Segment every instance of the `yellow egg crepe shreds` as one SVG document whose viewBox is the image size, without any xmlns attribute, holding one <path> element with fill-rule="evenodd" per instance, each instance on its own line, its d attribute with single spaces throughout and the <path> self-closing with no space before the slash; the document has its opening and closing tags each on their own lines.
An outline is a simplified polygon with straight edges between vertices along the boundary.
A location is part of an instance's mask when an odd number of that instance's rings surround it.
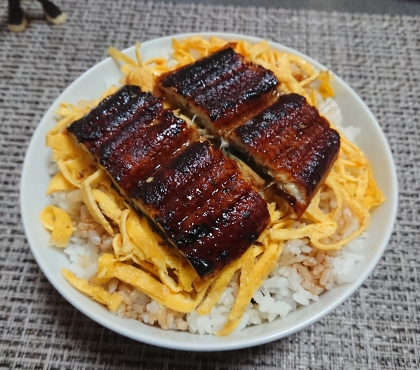
<svg viewBox="0 0 420 370">
<path fill-rule="evenodd" d="M 202 315 L 210 313 L 213 307 L 219 299 L 222 294 L 230 282 L 234 274 L 242 266 L 243 256 L 242 258 L 232 263 L 226 268 L 220 274 L 216 280 L 212 283 L 204 301 L 200 305 L 197 310 L 198 314 Z"/>
<path fill-rule="evenodd" d="M 107 306 L 111 312 L 116 312 L 118 308 L 122 301 L 122 297 L 119 293 L 115 293 L 111 294 L 101 287 L 89 285 L 87 281 L 83 279 L 76 277 L 73 273 L 66 269 L 62 269 L 62 273 L 69 283 L 86 295 L 90 297 L 96 301 L 102 304 Z"/>
<path fill-rule="evenodd" d="M 53 177 L 50 182 L 46 193 L 48 195 L 54 193 L 54 192 L 65 191 L 71 190 L 77 188 L 65 178 L 61 172 L 57 172 Z"/>
<path fill-rule="evenodd" d="M 42 224 L 46 229 L 51 231 L 50 244 L 63 248 L 67 246 L 69 238 L 70 238 L 73 231 L 72 222 L 70 217 L 68 213 L 61 209 L 51 205 L 46 206 L 40 216 Z"/>
<path fill-rule="evenodd" d="M 246 308 L 250 302 L 255 292 L 268 276 L 275 266 L 279 259 L 282 249 L 282 243 L 271 243 L 255 264 L 253 250 L 249 249 L 242 258 L 242 266 L 240 280 L 240 288 L 234 305 L 228 317 L 228 321 L 224 328 L 215 334 L 222 336 L 229 334 L 234 330 L 241 320 Z"/>
<path fill-rule="evenodd" d="M 194 296 L 184 292 L 174 293 L 164 284 L 160 282 L 148 273 L 143 271 L 140 269 L 115 260 L 113 256 L 109 254 L 104 254 L 99 258 L 98 265 L 98 278 L 103 279 L 107 279 L 116 278 L 138 289 L 165 306 L 179 312 L 187 313 L 193 311 L 199 302 L 199 298 L 203 298 L 200 296 Z"/>
<path fill-rule="evenodd" d="M 89 156 L 68 138 L 65 127 L 88 112 L 102 99 L 117 90 L 113 87 L 104 93 L 100 99 L 75 105 L 62 103 L 57 113 L 61 120 L 47 135 L 47 145 L 53 149 L 52 158 L 58 165 L 60 171 L 52 178 L 47 193 L 64 192 L 79 188 L 84 202 L 91 216 L 112 238 L 112 253 L 104 253 L 99 256 L 97 276 L 90 283 L 63 269 L 63 274 L 74 287 L 115 312 L 123 300 L 118 293 L 109 294 L 104 288 L 113 278 L 139 290 L 160 304 L 178 312 L 187 313 L 197 310 L 198 315 L 208 315 L 234 277 L 239 275 L 239 287 L 235 302 L 227 318 L 227 323 L 216 335 L 227 335 L 237 327 L 255 292 L 273 270 L 281 255 L 283 243 L 295 239 L 308 238 L 313 246 L 322 251 L 334 250 L 341 248 L 366 230 L 370 220 L 370 210 L 384 201 L 384 196 L 375 183 L 369 161 L 358 147 L 341 135 L 341 148 L 338 158 L 322 188 L 316 195 L 300 221 L 293 220 L 285 209 L 278 208 L 276 202 L 270 199 L 267 205 L 272 218 L 269 227 L 264 231 L 255 245 L 251 246 L 242 257 L 209 279 L 201 280 L 186 259 L 167 245 L 152 229 L 146 219 L 131 209 L 112 186 L 111 181 Z M 333 97 L 334 93 L 330 83 L 332 76 L 328 71 L 318 71 L 309 63 L 297 55 L 274 50 L 266 40 L 256 44 L 236 40 L 234 49 L 253 62 L 273 71 L 281 83 L 281 90 L 286 93 L 294 92 L 305 96 L 310 104 L 317 106 L 321 99 Z M 125 83 L 140 85 L 144 91 L 153 91 L 154 79 L 161 74 L 204 57 L 226 45 L 227 41 L 214 37 L 204 39 L 198 35 L 182 40 L 173 40 L 172 61 L 159 57 L 143 61 L 140 54 L 140 44 L 135 44 L 136 61 L 114 48 L 109 48 L 108 53 L 120 63 Z M 51 231 L 51 243 L 60 247 L 65 247 L 73 231 L 71 218 L 65 211 L 53 206 L 47 206 L 40 215 L 44 228 Z M 327 211 L 321 207 L 323 195 L 329 193 L 336 205 Z M 357 224 L 354 230 L 343 224 L 347 216 Z"/>
<path fill-rule="evenodd" d="M 106 187 L 110 188 L 111 184 L 110 180 L 103 170 L 98 170 L 84 180 L 81 184 L 81 191 L 83 200 L 87 207 L 93 219 L 105 229 L 109 235 L 114 235 L 114 232 L 112 226 L 106 217 L 106 213 L 101 209 L 94 196 L 93 189 L 91 185 L 93 183 L 101 183 Z M 108 203 L 112 203 L 111 199 Z M 104 201 L 101 202 L 104 203 Z"/>
</svg>

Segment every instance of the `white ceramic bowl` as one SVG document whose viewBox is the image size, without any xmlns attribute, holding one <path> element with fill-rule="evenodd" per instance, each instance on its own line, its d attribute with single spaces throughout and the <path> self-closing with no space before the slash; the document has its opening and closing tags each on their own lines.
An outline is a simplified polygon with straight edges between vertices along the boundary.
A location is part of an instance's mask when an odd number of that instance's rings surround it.
<svg viewBox="0 0 420 370">
<path fill-rule="evenodd" d="M 371 162 L 376 180 L 386 196 L 386 202 L 373 212 L 369 233 L 366 239 L 365 258 L 357 266 L 358 278 L 354 283 L 335 287 L 333 290 L 323 293 L 318 301 L 289 314 L 286 319 L 249 327 L 240 332 L 225 337 L 203 336 L 182 332 L 166 331 L 131 320 L 121 319 L 108 312 L 108 310 L 77 291 L 65 280 L 60 272 L 61 268 L 69 266 L 69 261 L 62 251 L 48 246 L 49 234 L 40 224 L 39 213 L 49 203 L 45 193 L 50 179 L 47 170 L 51 150 L 45 147 L 45 135 L 56 123 L 54 112 L 62 101 L 75 103 L 81 100 L 98 98 L 103 90 L 113 84 L 117 84 L 121 74 L 113 60 L 108 58 L 90 69 L 76 80 L 60 95 L 45 114 L 34 134 L 28 148 L 23 168 L 21 184 L 21 212 L 26 235 L 32 251 L 40 267 L 48 279 L 64 298 L 88 317 L 111 330 L 138 341 L 167 348 L 194 351 L 219 351 L 243 348 L 263 344 L 289 335 L 315 322 L 330 312 L 352 294 L 366 279 L 377 263 L 386 247 L 392 231 L 397 209 L 397 184 L 395 167 L 389 147 L 380 126 L 368 108 L 349 86 L 338 77 L 334 78 L 335 99 L 341 109 L 343 117 L 343 126 L 352 125 L 361 129 L 356 141 Z M 165 37 L 142 44 L 141 50 L 144 60 L 157 56 L 170 56 L 172 37 L 181 39 L 192 35 L 190 34 Z M 326 68 L 310 58 L 294 50 L 275 43 L 270 43 L 274 48 L 294 53 L 307 60 L 317 68 L 322 69 Z M 262 40 L 242 35 L 213 33 L 213 35 L 229 40 L 241 39 L 253 42 Z M 134 58 L 134 46 L 124 51 Z M 211 34 L 202 33 L 205 37 Z"/>
</svg>

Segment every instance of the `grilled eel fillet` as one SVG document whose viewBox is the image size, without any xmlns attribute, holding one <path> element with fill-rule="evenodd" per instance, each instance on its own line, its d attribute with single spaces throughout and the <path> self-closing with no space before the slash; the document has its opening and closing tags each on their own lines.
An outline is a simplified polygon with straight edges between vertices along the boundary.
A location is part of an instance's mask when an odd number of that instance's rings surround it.
<svg viewBox="0 0 420 370">
<path fill-rule="evenodd" d="M 160 77 L 157 82 L 156 94 L 162 94 L 171 101 L 188 109 L 192 114 L 197 116 L 202 124 L 213 133 L 223 136 L 224 132 L 245 122 L 267 107 L 276 100 L 277 94 L 278 81 L 272 72 L 258 65 L 245 61 L 243 56 L 235 52 L 232 47 L 228 46 L 213 54 L 194 63 L 180 68 L 174 72 L 167 73 Z"/>
<path fill-rule="evenodd" d="M 293 94 L 279 97 L 275 92 L 277 81 L 270 71 L 246 61 L 230 47 L 225 47 L 219 51 L 194 63 L 163 75 L 157 81 L 157 90 L 170 101 L 181 106 L 192 114 L 197 115 L 197 121 L 211 132 L 216 133 L 232 147 L 238 150 L 247 163 L 261 174 L 269 174 L 269 182 L 274 181 L 281 194 L 290 206 L 293 218 L 300 218 L 328 173 L 338 154 L 340 139 L 338 133 L 329 127 L 329 123 L 323 118 L 315 108 L 310 106 L 303 97 Z"/>
<path fill-rule="evenodd" d="M 164 108 L 160 100 L 134 86 L 127 85 L 103 101 L 90 112 L 67 128 L 67 133 L 89 153 L 110 176 L 119 191 L 135 209 L 145 215 L 168 242 L 183 254 L 201 277 L 211 275 L 241 256 L 267 226 L 269 217 L 266 203 L 243 177 L 234 161 L 225 157 L 222 152 L 208 141 L 200 138 L 196 129 Z"/>
<path fill-rule="evenodd" d="M 321 116 L 316 108 L 308 104 L 305 98 L 297 94 L 281 95 L 277 102 L 256 117 L 229 133 L 228 140 L 231 145 L 249 158 L 265 173 L 270 175 L 282 195 L 290 205 L 294 218 L 299 218 L 309 205 L 312 199 L 327 176 L 338 155 L 340 144 L 340 136 L 334 129 L 330 128 L 329 122 Z"/>
</svg>

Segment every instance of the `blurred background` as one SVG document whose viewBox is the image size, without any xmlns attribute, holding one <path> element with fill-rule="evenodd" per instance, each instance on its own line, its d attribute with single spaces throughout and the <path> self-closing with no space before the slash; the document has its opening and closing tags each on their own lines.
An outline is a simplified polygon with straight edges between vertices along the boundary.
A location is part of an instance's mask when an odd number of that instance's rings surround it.
<svg viewBox="0 0 420 370">
<path fill-rule="evenodd" d="M 211 5 L 228 5 L 270 7 L 279 7 L 287 9 L 308 9 L 325 11 L 359 12 L 373 14 L 420 15 L 420 0 L 329 0 L 296 0 L 292 1 L 288 0 L 204 0 L 173 0 L 169 1 L 165 0 L 165 2 L 178 3 L 197 3 Z"/>
</svg>

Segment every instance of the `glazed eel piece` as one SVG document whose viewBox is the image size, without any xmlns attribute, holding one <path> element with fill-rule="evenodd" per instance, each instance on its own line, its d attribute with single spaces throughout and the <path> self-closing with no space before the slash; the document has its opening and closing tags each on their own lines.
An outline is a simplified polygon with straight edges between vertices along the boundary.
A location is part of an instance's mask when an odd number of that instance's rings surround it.
<svg viewBox="0 0 420 370">
<path fill-rule="evenodd" d="M 185 108 L 193 115 L 197 116 L 201 124 L 206 126 L 213 133 L 223 136 L 224 132 L 245 122 L 267 107 L 277 99 L 277 93 L 278 81 L 272 72 L 258 65 L 246 61 L 243 56 L 235 52 L 229 44 L 215 53 L 192 64 L 180 68 L 173 72 L 169 72 L 161 76 L 156 83 L 156 95 L 162 95 L 169 100 Z"/>
<path fill-rule="evenodd" d="M 80 144 L 110 176 L 117 188 L 135 210 L 145 215 L 167 242 L 183 254 L 202 278 L 213 274 L 241 256 L 257 239 L 268 223 L 269 215 L 266 204 L 250 184 L 245 181 L 235 162 L 225 157 L 221 150 L 213 146 L 210 142 L 199 137 L 197 130 L 162 106 L 162 102 L 150 94 L 142 92 L 139 87 L 127 85 L 104 100 L 88 114 L 68 127 L 67 132 L 73 140 Z"/>
<path fill-rule="evenodd" d="M 236 128 L 227 135 L 227 139 L 232 146 L 247 157 L 263 172 L 269 175 L 282 195 L 289 204 L 294 218 L 299 218 L 304 212 L 328 174 L 338 155 L 340 146 L 340 137 L 337 131 L 331 128 L 329 122 L 321 116 L 316 108 L 308 104 L 305 98 L 297 94 L 281 95 L 277 102 L 260 114 L 243 125 Z"/>
<path fill-rule="evenodd" d="M 166 98 L 176 104 L 180 105 L 191 114 L 196 115 L 198 123 L 228 143 L 242 159 L 258 173 L 267 178 L 268 183 L 274 182 L 280 194 L 288 203 L 293 218 L 300 218 L 327 175 L 338 154 L 340 143 L 339 135 L 319 113 L 316 108 L 309 105 L 304 97 L 294 94 L 280 96 L 276 92 L 277 80 L 271 72 L 258 65 L 248 62 L 228 45 L 228 46 L 201 60 L 161 76 L 156 83 L 157 91 Z"/>
</svg>

